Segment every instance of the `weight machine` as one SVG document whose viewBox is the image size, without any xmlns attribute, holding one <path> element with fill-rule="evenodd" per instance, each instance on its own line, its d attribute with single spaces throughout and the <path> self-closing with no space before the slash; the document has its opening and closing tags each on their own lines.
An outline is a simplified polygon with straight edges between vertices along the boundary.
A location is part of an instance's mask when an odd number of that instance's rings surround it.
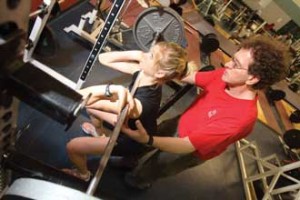
<svg viewBox="0 0 300 200">
<path fill-rule="evenodd" d="M 71 81 L 33 58 L 32 56 L 42 31 L 45 26 L 55 1 L 44 0 L 44 9 L 37 17 L 32 30 L 27 41 L 27 20 L 29 15 L 29 5 L 23 2 L 16 4 L 14 9 L 10 8 L 6 1 L 2 1 L 0 7 L 1 11 L 0 26 L 0 53 L 5 56 L 0 60 L 0 84 L 1 82 L 0 92 L 1 136 L 1 167 L 2 195 L 3 199 L 14 197 L 23 197 L 37 199 L 44 199 L 51 195 L 58 197 L 63 196 L 72 199 L 97 199 L 91 196 L 94 193 L 111 152 L 115 140 L 118 135 L 120 125 L 114 130 L 111 141 L 101 160 L 99 169 L 90 184 L 86 194 L 71 188 L 84 188 L 88 185 L 82 181 L 63 172 L 27 156 L 15 150 L 14 145 L 16 138 L 16 126 L 18 101 L 15 97 L 25 102 L 58 122 L 67 126 L 66 129 L 70 127 L 77 116 L 84 107 L 86 102 L 79 93 L 73 89 L 81 87 L 104 44 L 107 36 L 111 29 L 115 20 L 123 5 L 124 1 L 120 0 L 115 1 L 93 48 L 90 54 L 77 84 Z M 164 38 L 164 31 L 170 27 L 178 27 L 180 22 L 169 18 L 171 14 L 167 13 L 166 17 L 162 16 L 160 21 L 155 20 L 162 25 L 168 22 L 166 27 L 162 29 L 156 29 L 152 23 L 153 40 L 160 34 Z M 156 9 L 156 12 L 152 11 L 150 16 L 156 19 L 161 10 Z M 18 172 L 22 178 L 17 178 L 13 180 L 12 173 Z M 22 13 L 23 16 L 17 15 L 13 12 Z M 11 16 L 16 16 L 12 19 L 7 18 Z M 26 42 L 26 49 L 23 48 Z"/>
<path fill-rule="evenodd" d="M 100 32 L 102 30 L 107 26 L 107 17 L 105 17 L 105 13 L 100 9 L 104 6 L 111 3 L 106 0 L 97 0 L 93 9 L 85 14 L 81 15 L 81 18 L 78 25 L 73 24 L 68 27 L 65 27 L 64 30 L 67 33 L 71 33 L 75 34 L 79 37 L 95 45 L 95 43 Z M 126 26 L 122 22 L 121 18 L 116 18 L 113 22 L 112 26 L 110 27 L 111 31 L 110 35 L 107 36 L 105 40 L 121 49 L 124 49 L 123 44 L 123 38 L 122 34 L 123 30 L 121 30 L 121 26 Z M 122 7 L 126 4 L 125 8 L 123 9 L 123 13 L 126 11 L 131 2 L 131 0 L 127 1 L 124 1 L 124 4 L 122 4 Z M 110 48 L 106 45 L 103 50 L 106 51 L 110 51 Z M 112 23 L 112 18 L 108 20 Z M 114 13 L 118 15 L 119 17 L 119 13 Z"/>
<path fill-rule="evenodd" d="M 0 50 L 1 54 L 0 83 L 1 83 L 0 92 L 1 136 L 1 195 L 2 199 L 23 197 L 37 199 L 49 198 L 49 196 L 64 197 L 71 199 L 97 199 L 91 196 L 97 186 L 93 181 L 90 186 L 88 194 L 61 185 L 62 178 L 67 186 L 72 186 L 76 181 L 81 188 L 87 185 L 74 178 L 45 164 L 39 162 L 19 152 L 14 149 L 16 126 L 18 100 L 15 97 L 23 101 L 60 123 L 67 126 L 66 129 L 70 127 L 77 116 L 84 107 L 88 98 L 84 100 L 81 95 L 74 90 L 75 84 L 46 66 L 32 58 L 33 53 L 41 33 L 45 25 L 55 1 L 44 0 L 44 9 L 36 19 L 35 23 L 27 41 L 27 27 L 30 4 L 24 1 L 11 5 L 11 1 L 1 1 L 0 30 Z M 103 41 L 99 39 L 90 57 L 96 56 L 101 49 Z M 19 178 L 12 180 L 12 172 L 17 172 L 31 178 Z M 121 8 L 123 1 L 117 0 L 113 7 L 118 13 Z M 103 29 L 108 33 L 110 30 Z M 99 38 L 105 37 L 100 34 Z M 25 50 L 23 46 L 27 43 Z M 92 67 L 91 62 L 88 67 Z"/>
</svg>

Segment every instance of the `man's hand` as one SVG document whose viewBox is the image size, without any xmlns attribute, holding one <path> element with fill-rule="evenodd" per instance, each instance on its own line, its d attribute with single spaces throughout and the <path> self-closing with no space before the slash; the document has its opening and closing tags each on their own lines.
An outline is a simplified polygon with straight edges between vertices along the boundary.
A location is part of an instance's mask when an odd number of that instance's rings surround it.
<svg viewBox="0 0 300 200">
<path fill-rule="evenodd" d="M 183 138 L 173 137 L 152 137 L 155 139 L 153 145 L 153 147 L 157 148 L 163 151 L 180 154 L 183 153 L 183 154 L 188 153 L 194 152 L 196 150 L 192 143 L 190 141 L 188 137 Z M 142 124 L 138 119 L 135 124 L 136 124 L 137 130 L 133 130 L 123 125 L 122 130 L 123 134 L 124 133 L 134 140 L 138 142 L 143 144 L 147 144 L 149 140 L 149 136 L 147 132 L 144 128 Z"/>
<path fill-rule="evenodd" d="M 123 132 L 129 136 L 131 138 L 136 141 L 140 143 L 145 144 L 148 142 L 149 138 L 149 136 L 147 132 L 140 121 L 141 120 L 136 120 L 135 125 L 136 123 L 137 130 L 133 130 L 128 127 L 125 125 L 124 124 L 122 128 L 122 132 Z"/>
</svg>

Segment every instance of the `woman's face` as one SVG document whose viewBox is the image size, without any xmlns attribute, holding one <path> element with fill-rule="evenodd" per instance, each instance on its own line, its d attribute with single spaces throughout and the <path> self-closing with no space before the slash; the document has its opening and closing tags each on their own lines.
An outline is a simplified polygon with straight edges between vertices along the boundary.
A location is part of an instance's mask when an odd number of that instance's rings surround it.
<svg viewBox="0 0 300 200">
<path fill-rule="evenodd" d="M 143 58 L 141 63 L 140 64 L 140 65 L 144 72 L 145 73 L 153 77 L 158 70 L 157 61 L 160 54 L 160 47 L 158 45 L 154 45 L 149 51 L 150 52 L 143 53 Z"/>
</svg>

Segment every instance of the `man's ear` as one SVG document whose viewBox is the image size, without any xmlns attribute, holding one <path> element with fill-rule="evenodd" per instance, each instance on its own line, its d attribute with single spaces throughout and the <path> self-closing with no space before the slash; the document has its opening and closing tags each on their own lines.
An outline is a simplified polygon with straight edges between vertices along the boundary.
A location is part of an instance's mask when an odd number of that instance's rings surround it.
<svg viewBox="0 0 300 200">
<path fill-rule="evenodd" d="M 250 74 L 246 82 L 247 85 L 253 85 L 259 82 L 260 80 L 261 79 L 257 76 L 251 75 Z"/>
</svg>

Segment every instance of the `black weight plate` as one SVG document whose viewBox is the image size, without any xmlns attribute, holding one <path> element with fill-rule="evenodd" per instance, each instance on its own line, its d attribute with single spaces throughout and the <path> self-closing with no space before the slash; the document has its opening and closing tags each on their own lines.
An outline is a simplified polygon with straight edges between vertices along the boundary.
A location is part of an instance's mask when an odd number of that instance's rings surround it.
<svg viewBox="0 0 300 200">
<path fill-rule="evenodd" d="M 177 43 L 181 46 L 184 40 L 184 28 L 183 23 L 181 18 L 175 11 L 170 8 L 154 7 L 150 7 L 142 12 L 138 17 L 134 25 L 133 32 L 134 38 L 138 46 L 144 51 L 148 51 L 154 39 L 157 32 L 160 32 L 160 39 L 164 41 Z"/>
<path fill-rule="evenodd" d="M 300 148 L 300 130 L 294 129 L 289 129 L 291 130 L 286 131 L 283 136 L 283 139 L 284 141 L 291 149 Z"/>
</svg>

